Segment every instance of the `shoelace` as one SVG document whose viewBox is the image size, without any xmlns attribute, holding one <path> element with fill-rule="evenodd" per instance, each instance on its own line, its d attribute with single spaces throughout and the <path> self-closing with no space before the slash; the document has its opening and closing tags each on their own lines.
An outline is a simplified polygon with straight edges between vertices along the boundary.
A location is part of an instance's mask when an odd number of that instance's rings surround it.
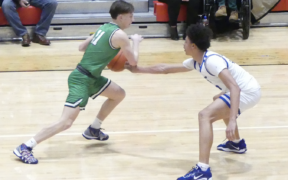
<svg viewBox="0 0 288 180">
<path fill-rule="evenodd" d="M 33 152 L 28 150 L 29 149 L 22 150 L 22 153 L 23 151 L 22 156 L 29 162 L 34 162 L 35 160 L 34 155 L 33 157 Z"/>
<path fill-rule="evenodd" d="M 198 167 L 196 166 L 197 167 L 193 166 L 191 170 L 189 170 L 186 174 L 187 176 L 190 172 L 194 171 L 195 168 L 197 171 Z"/>
<path fill-rule="evenodd" d="M 90 132 L 92 135 L 98 137 L 99 135 L 101 139 L 101 137 L 106 137 L 106 135 L 100 130 L 106 130 L 104 128 L 100 128 L 99 130 L 99 134 L 97 135 L 93 133 L 95 132 L 91 131 Z"/>
<path fill-rule="evenodd" d="M 101 130 L 106 130 L 104 128 L 100 128 L 99 136 L 100 135 L 101 136 L 102 134 L 102 137 L 106 137 L 106 133 L 105 135 Z"/>
<path fill-rule="evenodd" d="M 226 137 L 223 141 L 222 145 L 224 145 L 228 142 L 226 142 L 227 138 Z"/>
</svg>

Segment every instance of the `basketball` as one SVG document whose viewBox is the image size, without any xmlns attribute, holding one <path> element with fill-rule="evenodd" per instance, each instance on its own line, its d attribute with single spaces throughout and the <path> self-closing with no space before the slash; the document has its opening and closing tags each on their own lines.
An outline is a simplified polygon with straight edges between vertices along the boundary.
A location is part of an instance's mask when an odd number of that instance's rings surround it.
<svg viewBox="0 0 288 180">
<path fill-rule="evenodd" d="M 126 57 L 124 55 L 121 50 L 119 52 L 112 60 L 107 66 L 109 69 L 115 72 L 119 72 L 124 70 L 124 66 L 126 61 L 127 61 Z"/>
</svg>

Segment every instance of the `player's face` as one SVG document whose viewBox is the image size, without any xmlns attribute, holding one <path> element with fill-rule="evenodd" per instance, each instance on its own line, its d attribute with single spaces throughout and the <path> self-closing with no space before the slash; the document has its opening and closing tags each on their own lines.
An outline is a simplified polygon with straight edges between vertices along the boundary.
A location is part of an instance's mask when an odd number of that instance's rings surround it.
<svg viewBox="0 0 288 180">
<path fill-rule="evenodd" d="M 193 45 L 188 37 L 189 36 L 186 36 L 184 46 L 184 48 L 186 55 L 192 55 L 193 51 Z"/>
<path fill-rule="evenodd" d="M 128 13 L 126 14 L 121 14 L 121 21 L 123 25 L 124 30 L 125 29 L 129 27 L 132 23 L 134 20 L 134 18 L 133 13 Z"/>
</svg>

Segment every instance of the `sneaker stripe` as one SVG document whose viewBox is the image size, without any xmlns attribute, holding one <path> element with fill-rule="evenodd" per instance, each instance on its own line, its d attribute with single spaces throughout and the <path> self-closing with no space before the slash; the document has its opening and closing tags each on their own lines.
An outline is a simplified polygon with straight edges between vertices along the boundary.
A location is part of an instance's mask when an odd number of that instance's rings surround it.
<svg viewBox="0 0 288 180">
<path fill-rule="evenodd" d="M 92 137 L 94 136 L 85 135 L 83 132 L 82 134 L 83 136 L 88 139 L 97 139 L 99 137 Z"/>
<path fill-rule="evenodd" d="M 13 152 L 17 157 L 22 158 L 21 154 L 20 153 L 17 149 L 17 147 Z"/>
</svg>

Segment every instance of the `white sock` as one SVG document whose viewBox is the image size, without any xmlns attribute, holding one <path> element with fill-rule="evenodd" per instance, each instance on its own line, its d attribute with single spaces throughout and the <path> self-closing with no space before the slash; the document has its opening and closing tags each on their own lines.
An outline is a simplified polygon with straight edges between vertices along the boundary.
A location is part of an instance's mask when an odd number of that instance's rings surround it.
<svg viewBox="0 0 288 180">
<path fill-rule="evenodd" d="M 240 140 L 234 140 L 232 141 L 237 144 L 243 139 L 238 139 Z"/>
<path fill-rule="evenodd" d="M 207 171 L 207 170 L 209 167 L 209 165 L 204 163 L 198 162 L 197 164 L 201 169 L 203 171 Z"/>
<path fill-rule="evenodd" d="M 101 120 L 96 117 L 96 119 L 94 121 L 91 125 L 91 127 L 96 129 L 100 129 L 102 122 Z"/>
<path fill-rule="evenodd" d="M 27 145 L 25 146 L 32 148 L 34 148 L 37 144 L 37 143 L 34 138 L 32 138 L 24 144 Z"/>
</svg>

